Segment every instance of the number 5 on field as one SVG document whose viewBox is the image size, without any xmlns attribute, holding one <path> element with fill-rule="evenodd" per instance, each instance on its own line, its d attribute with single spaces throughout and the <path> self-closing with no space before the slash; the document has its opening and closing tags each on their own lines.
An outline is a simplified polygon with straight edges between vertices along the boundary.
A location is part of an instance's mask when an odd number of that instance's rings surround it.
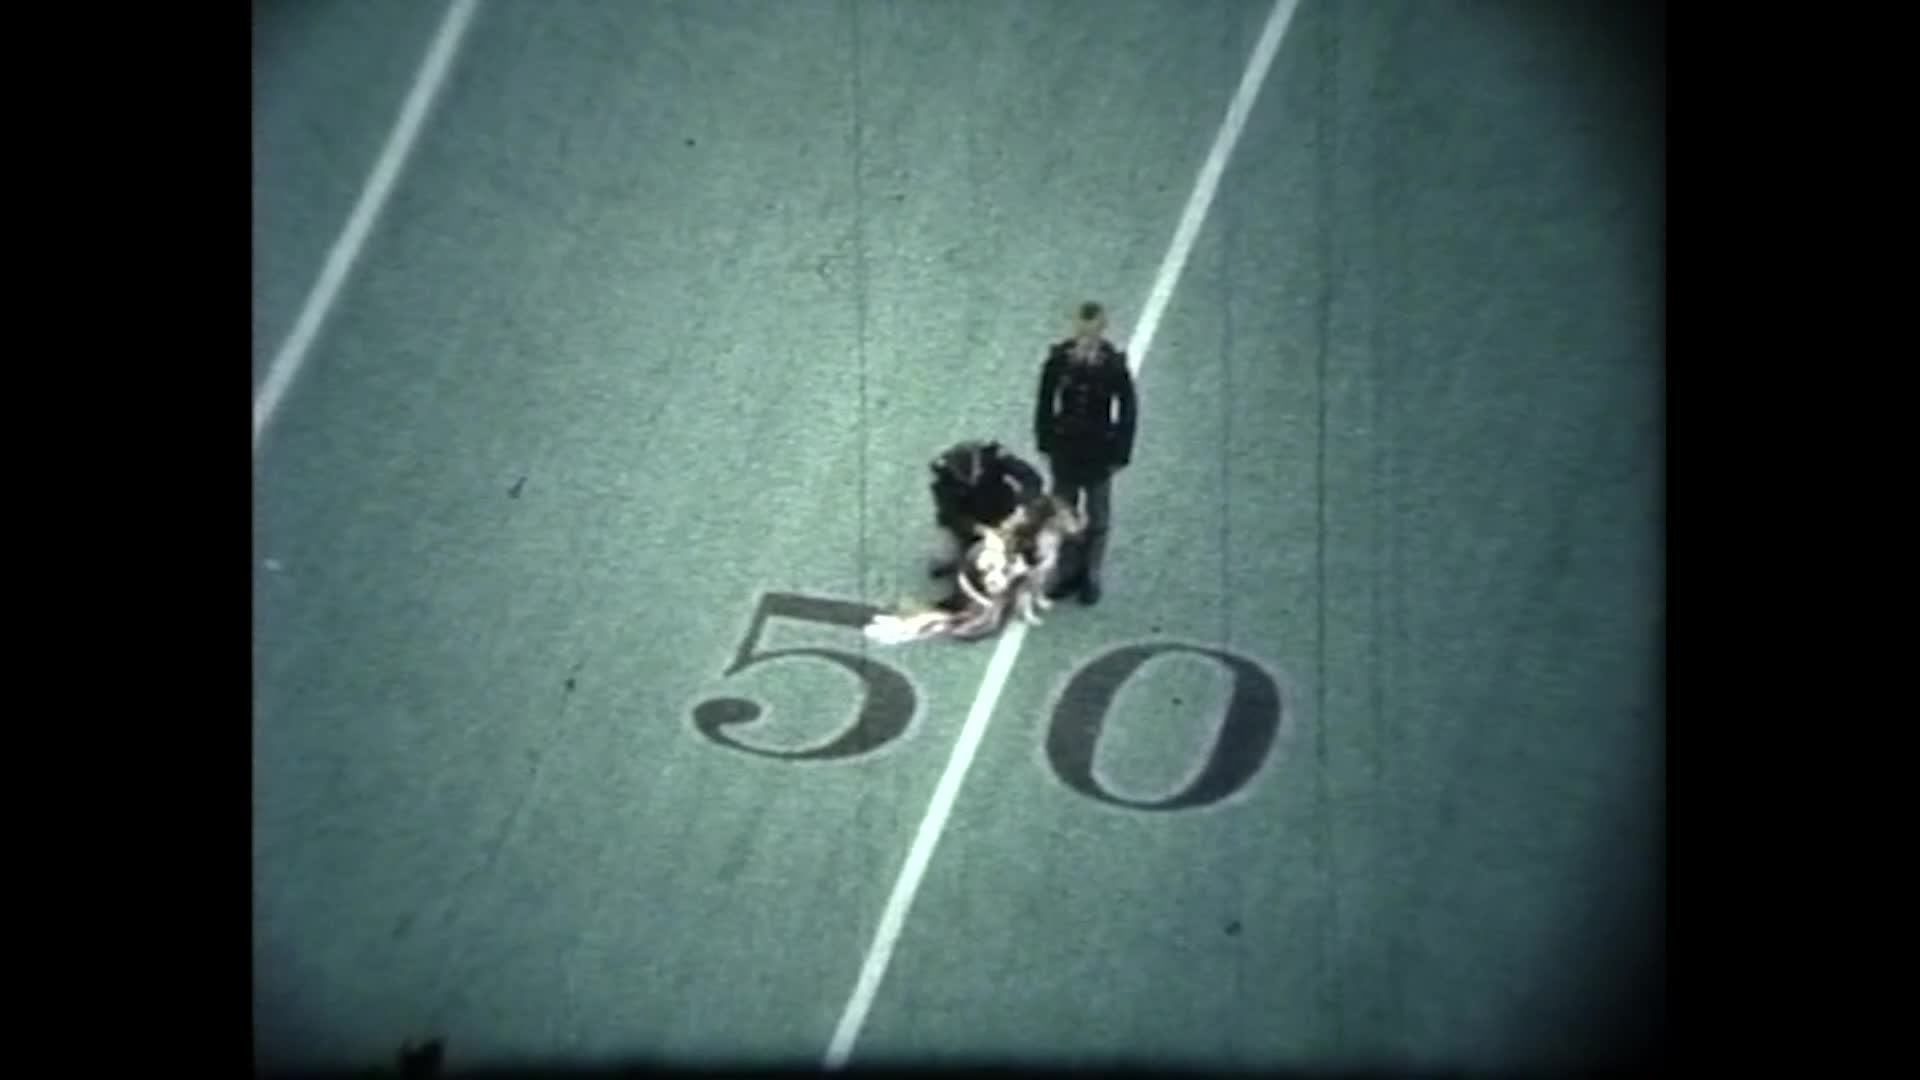
<svg viewBox="0 0 1920 1080">
<path fill-rule="evenodd" d="M 855 675 L 861 682 L 860 708 L 852 726 L 826 745 L 809 750 L 786 752 L 752 746 L 729 735 L 727 729 L 754 722 L 763 710 L 757 702 L 737 697 L 721 697 L 702 702 L 693 709 L 694 723 L 706 737 L 739 751 L 786 760 L 832 760 L 860 756 L 898 738 L 907 729 L 917 709 L 917 697 L 910 682 L 895 669 L 860 655 L 832 648 L 808 647 L 760 650 L 759 643 L 768 619 L 779 618 L 859 629 L 879 611 L 865 604 L 787 593 L 768 593 L 761 598 L 732 662 L 721 674 L 728 677 L 772 660 L 791 657 L 809 657 L 833 663 Z"/>
</svg>

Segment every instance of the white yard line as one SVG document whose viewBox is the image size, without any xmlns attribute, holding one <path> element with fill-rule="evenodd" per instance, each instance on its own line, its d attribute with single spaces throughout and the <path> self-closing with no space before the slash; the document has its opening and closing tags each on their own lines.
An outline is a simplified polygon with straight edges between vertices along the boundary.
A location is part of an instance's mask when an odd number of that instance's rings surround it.
<svg viewBox="0 0 1920 1080">
<path fill-rule="evenodd" d="M 862 964 L 858 980 L 835 1031 L 824 1062 L 826 1069 L 839 1069 L 847 1063 L 886 972 L 916 894 L 1026 635 L 1027 624 L 1015 620 L 1000 638 L 956 744 L 885 907 L 874 938 Z M 1130 369 L 1137 379 L 1161 319 L 1212 204 L 1221 177 L 1298 4 L 1298 0 L 1277 0 L 1203 165 L 1128 346 Z"/>
<path fill-rule="evenodd" d="M 447 75 L 471 21 L 477 0 L 453 0 L 430 46 L 400 112 L 398 120 L 297 319 L 294 328 L 281 347 L 255 397 L 253 407 L 253 452 L 258 455 L 266 431 L 303 365 L 310 348 L 358 256 L 418 136 L 431 105 Z"/>
</svg>

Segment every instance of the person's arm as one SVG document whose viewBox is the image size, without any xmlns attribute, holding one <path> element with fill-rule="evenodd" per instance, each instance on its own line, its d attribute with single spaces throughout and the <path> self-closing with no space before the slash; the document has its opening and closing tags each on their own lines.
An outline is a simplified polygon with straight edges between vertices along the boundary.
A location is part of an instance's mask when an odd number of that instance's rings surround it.
<svg viewBox="0 0 1920 1080">
<path fill-rule="evenodd" d="M 935 506 L 937 526 L 948 529 L 964 528 L 968 523 L 964 513 L 966 490 L 946 474 L 941 474 L 929 484 L 930 495 Z"/>
<path fill-rule="evenodd" d="M 1125 354 L 1120 353 L 1114 368 L 1116 381 L 1115 391 L 1120 407 L 1115 431 L 1114 460 L 1116 467 L 1125 467 L 1129 464 L 1137 425 L 1137 396 L 1134 381 L 1125 361 Z"/>
<path fill-rule="evenodd" d="M 1004 454 L 1001 460 L 1008 474 L 1014 478 L 1020 490 L 1020 500 L 1025 501 L 1033 499 L 1044 492 L 1045 482 L 1039 472 L 1030 464 L 1013 454 Z"/>
<path fill-rule="evenodd" d="M 1039 385 L 1034 416 L 1034 439 L 1040 454 L 1051 455 L 1053 451 L 1051 432 L 1055 400 L 1060 379 L 1062 358 L 1059 349 L 1052 349 L 1044 363 Z"/>
</svg>

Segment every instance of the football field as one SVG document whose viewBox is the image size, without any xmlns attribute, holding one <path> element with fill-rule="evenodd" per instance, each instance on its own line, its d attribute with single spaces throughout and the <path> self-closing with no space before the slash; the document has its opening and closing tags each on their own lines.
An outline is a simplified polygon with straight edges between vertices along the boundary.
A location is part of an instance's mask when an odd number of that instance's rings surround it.
<svg viewBox="0 0 1920 1080">
<path fill-rule="evenodd" d="M 265 1072 L 382 1065 L 404 1044 L 442 1039 L 449 1069 L 560 1064 L 791 1067 L 1003 1063 L 1198 1068 L 1517 1068 L 1607 1060 L 1664 1027 L 1664 31 L 1630 4 L 1422 0 L 284 0 L 254 4 L 253 1033 Z M 875 646 L 857 628 L 874 610 L 938 595 L 927 461 L 956 440 L 992 437 L 1041 467 L 1030 428 L 1041 358 L 1084 299 L 1104 301 L 1136 366 L 1141 418 L 1131 466 L 1116 478 L 1104 598 L 984 642 Z"/>
</svg>

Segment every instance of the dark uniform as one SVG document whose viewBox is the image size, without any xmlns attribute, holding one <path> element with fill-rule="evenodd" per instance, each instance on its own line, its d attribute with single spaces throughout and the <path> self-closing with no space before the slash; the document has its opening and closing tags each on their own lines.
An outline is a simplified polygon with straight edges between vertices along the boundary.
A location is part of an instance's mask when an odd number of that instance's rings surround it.
<svg viewBox="0 0 1920 1080">
<path fill-rule="evenodd" d="M 1044 493 L 1044 480 L 1035 468 L 992 441 L 970 441 L 955 445 L 930 463 L 933 478 L 928 487 L 935 507 L 936 522 L 953 535 L 962 553 L 975 541 L 974 525 L 997 526 L 1023 502 Z M 932 572 L 937 577 L 953 572 L 957 559 L 938 564 Z"/>
<path fill-rule="evenodd" d="M 1070 567 L 1058 592 L 1078 591 L 1083 602 L 1096 604 L 1100 595 L 1100 573 L 1110 526 L 1110 487 L 1113 474 L 1130 463 L 1137 418 L 1137 395 L 1124 353 L 1101 335 L 1106 320 L 1099 304 L 1087 303 L 1076 312 L 1076 336 L 1052 345 L 1041 373 L 1034 423 L 1035 444 L 1049 460 L 1054 493 L 1087 515 L 1088 525 L 1076 570 Z"/>
</svg>

